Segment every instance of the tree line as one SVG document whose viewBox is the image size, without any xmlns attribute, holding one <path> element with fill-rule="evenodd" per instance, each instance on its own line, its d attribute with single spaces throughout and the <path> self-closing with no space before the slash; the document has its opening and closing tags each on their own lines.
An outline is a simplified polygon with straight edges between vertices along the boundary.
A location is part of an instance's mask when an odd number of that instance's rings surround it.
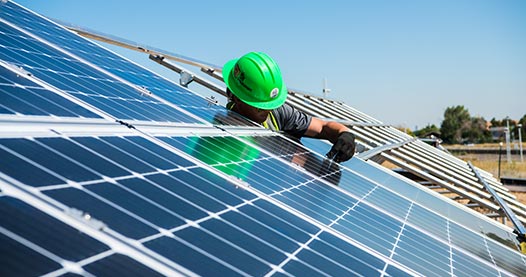
<svg viewBox="0 0 526 277">
<path fill-rule="evenodd" d="M 417 137 L 423 137 L 431 133 L 439 133 L 443 142 L 447 144 L 472 143 L 481 143 L 494 142 L 486 120 L 482 117 L 472 117 L 467 109 L 461 105 L 446 108 L 443 120 L 439 128 L 433 124 L 413 132 L 413 135 Z M 518 124 L 522 124 L 521 131 L 522 141 L 526 141 L 526 134 L 525 130 L 526 126 L 526 113 L 521 119 L 517 120 L 509 119 L 505 118 L 500 120 L 493 118 L 488 122 L 492 123 L 490 127 L 506 127 L 508 120 L 510 129 L 510 133 L 513 134 L 515 139 L 518 139 Z M 504 136 L 498 140 L 501 141 L 505 141 Z"/>
</svg>

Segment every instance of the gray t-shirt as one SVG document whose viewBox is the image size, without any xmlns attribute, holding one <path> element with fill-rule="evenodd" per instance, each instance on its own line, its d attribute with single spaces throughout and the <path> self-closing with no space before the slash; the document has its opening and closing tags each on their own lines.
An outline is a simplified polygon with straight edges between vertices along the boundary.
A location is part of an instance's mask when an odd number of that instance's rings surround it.
<svg viewBox="0 0 526 277">
<path fill-rule="evenodd" d="M 312 120 L 312 116 L 306 114 L 302 111 L 296 109 L 292 106 L 285 103 L 277 109 L 271 110 L 274 116 L 278 125 L 279 130 L 297 138 L 301 138 L 304 134 L 308 128 Z"/>
</svg>

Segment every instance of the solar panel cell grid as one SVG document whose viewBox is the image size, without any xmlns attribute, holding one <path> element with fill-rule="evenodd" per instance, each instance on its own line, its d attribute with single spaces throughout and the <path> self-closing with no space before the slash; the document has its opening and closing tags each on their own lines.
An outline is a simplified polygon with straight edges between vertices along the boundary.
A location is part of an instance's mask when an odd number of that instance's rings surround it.
<svg viewBox="0 0 526 277">
<path fill-rule="evenodd" d="M 372 248 L 388 257 L 393 247 L 398 233 L 401 229 L 401 223 L 393 219 L 377 213 L 375 210 L 364 204 L 351 208 L 342 219 L 337 221 L 333 226 L 333 228 Z"/>
<path fill-rule="evenodd" d="M 189 111 L 193 114 L 214 124 L 226 125 L 255 126 L 255 124 L 239 116 L 225 116 L 226 108 L 210 104 L 202 97 L 168 81 L 161 77 L 86 40 L 42 18 L 23 12 L 8 4 L 9 16 L 4 12 L 6 18 L 20 27 L 33 33 L 81 58 L 86 60 L 138 86 L 145 87 L 152 93 L 172 103 Z M 95 93 L 81 94 L 88 90 L 80 90 L 75 86 L 68 86 L 67 90 L 72 93 L 79 92 L 78 97 L 96 106 L 102 106 L 107 111 L 111 110 L 111 114 L 119 118 L 126 118 L 140 120 L 167 121 L 166 115 L 174 119 L 174 112 L 152 100 L 144 100 L 143 104 L 133 105 L 133 101 L 114 103 L 118 100 L 113 98 L 109 101 L 103 97 L 108 93 Z M 128 99 L 136 99 L 138 92 L 127 88 L 121 88 L 113 97 L 124 97 Z M 80 76 L 97 76 L 102 74 L 89 70 L 90 74 L 71 71 Z M 58 65 L 56 70 L 60 72 L 69 67 L 68 63 L 74 62 L 69 59 L 64 65 Z M 181 121 L 194 123 L 196 121 L 178 114 Z M 153 113 L 144 105 L 149 105 L 153 111 L 162 110 L 162 113 Z M 111 78 L 103 75 L 97 78 L 102 80 Z M 68 84 L 68 80 L 62 80 L 62 83 Z M 19 44 L 17 43 L 12 47 L 19 48 Z M 31 65 L 30 61 L 26 60 L 26 65 Z M 105 84 L 101 84 L 98 88 L 103 88 Z M 46 51 L 56 56 L 51 50 Z M 83 84 L 83 80 L 76 81 Z M 131 104 L 132 108 L 126 109 Z M 104 90 L 113 91 L 109 88 Z M 120 85 L 116 82 L 114 86 Z M 76 66 L 70 69 L 75 70 Z M 45 67 L 51 69 L 55 67 Z M 22 20 L 26 18 L 31 20 Z"/>
<path fill-rule="evenodd" d="M 410 213 L 409 216 L 409 222 L 411 222 L 417 226 L 422 226 L 424 230 L 427 230 L 445 241 L 452 235 L 446 231 L 446 221 L 436 214 L 427 211 L 415 205 L 414 211 L 419 211 L 420 214 L 425 211 L 425 215 L 421 215 Z M 375 190 L 366 199 L 367 201 L 376 205 L 388 211 L 392 214 L 402 218 L 406 209 L 403 209 L 405 202 L 406 208 L 408 204 L 408 201 L 391 196 L 384 190 L 380 188 Z M 514 249 L 516 249 L 513 239 L 509 234 L 489 224 L 485 224 L 483 225 L 486 230 L 486 234 L 497 238 L 501 241 L 505 241 Z M 342 182 L 342 186 L 353 192 L 355 191 L 357 186 L 348 186 L 353 183 Z M 502 250 L 507 252 L 507 255 L 512 255 L 516 258 L 520 258 L 520 255 L 516 255 L 515 251 L 510 249 L 506 250 Z M 392 182 L 386 182 L 385 178 L 382 178 L 376 173 L 375 179 L 382 180 L 382 184 L 390 186 L 388 185 Z M 468 220 L 465 216 L 467 215 L 464 211 L 465 217 L 458 222 L 473 222 L 473 220 L 480 221 L 472 217 Z M 479 245 L 479 246 L 477 251 L 485 252 L 485 248 Z M 473 230 L 480 231 L 481 226 L 477 225 Z M 390 177 L 387 173 L 384 177 L 391 179 L 397 180 L 396 178 Z M 444 214 L 451 214 L 451 210 L 446 210 Z M 522 264 L 521 261 L 511 263 L 514 264 Z M 404 191 L 397 187 L 396 192 Z M 417 195 L 412 190 L 410 195 Z M 414 222 L 415 218 L 419 218 L 416 223 Z M 360 168 L 366 169 L 363 164 Z M 493 230 L 497 233 L 490 234 Z M 421 201 L 421 203 L 427 203 L 427 201 Z M 455 225 L 457 223 L 450 223 L 451 225 Z M 353 170 L 358 168 L 353 166 Z M 469 236 L 474 236 L 471 232 Z M 487 260 L 490 256 L 485 256 Z M 407 187 L 407 183 L 403 185 Z M 460 238 L 457 240 L 461 240 L 464 238 Z"/>
<path fill-rule="evenodd" d="M 84 268 L 86 271 L 96 276 L 163 276 L 163 275 L 139 262 L 124 255 L 120 254 L 115 254 L 108 257 L 86 265 Z"/>
<path fill-rule="evenodd" d="M 28 275 L 26 276 L 40 275 L 57 270 L 61 268 L 60 264 L 50 259 L 45 256 L 41 255 L 15 240 L 1 233 L 0 234 L 0 253 L 13 253 L 10 255 L 2 255 L 2 267 L 0 267 L 0 272 L 2 276 L 17 275 Z M 29 268 L 26 263 L 22 263 L 19 261 L 31 261 L 31 265 Z"/>
<path fill-rule="evenodd" d="M 162 174 L 149 172 L 143 177 L 124 176 L 111 178 L 98 175 L 97 180 L 84 181 L 75 175 L 66 176 L 70 180 L 79 180 L 79 186 L 48 186 L 41 189 L 44 194 L 67 205 L 86 212 L 105 223 L 111 228 L 129 237 L 143 240 L 147 246 L 162 253 L 165 247 L 182 244 L 201 254 L 205 253 L 218 263 L 218 267 L 230 269 L 234 272 L 267 272 L 271 269 L 269 258 L 256 257 L 247 250 L 238 249 L 243 246 L 257 243 L 247 243 L 238 239 L 243 236 L 236 236 L 236 240 L 232 240 L 231 230 L 238 222 L 218 223 L 214 217 L 210 217 L 209 213 L 234 213 L 243 212 L 253 221 L 266 225 L 267 231 L 276 232 L 294 241 L 305 242 L 311 239 L 310 235 L 320 230 L 291 215 L 285 216 L 282 210 L 259 200 L 250 205 L 246 205 L 245 201 L 255 199 L 253 195 L 224 181 L 219 184 L 207 181 L 209 177 L 217 182 L 218 176 L 202 170 L 194 174 L 191 168 L 184 170 L 177 170 Z M 43 151 L 49 147 L 58 152 L 50 158 L 32 162 L 42 167 L 52 163 L 57 164 L 49 169 L 65 179 L 65 171 L 60 168 L 67 164 L 59 161 L 79 147 L 75 142 L 91 150 L 81 153 L 87 156 L 75 162 L 88 171 L 99 173 L 82 162 L 87 161 L 97 153 L 114 164 L 119 164 L 107 156 L 106 150 L 92 149 L 94 145 L 106 145 L 109 141 L 113 142 L 112 146 L 127 143 L 122 151 L 145 163 L 144 149 L 130 146 L 132 140 L 139 141 L 136 137 L 126 139 L 106 137 L 102 139 L 87 138 L 92 144 L 85 143 L 81 138 L 72 138 L 68 140 L 61 138 L 37 138 L 34 142 L 22 139 L 17 143 L 13 140 L 2 140 L 2 145 L 14 151 L 21 151 L 21 145 L 32 151 Z M 159 230 L 164 229 L 180 230 L 173 233 L 177 239 L 157 238 Z M 245 235 L 263 243 L 259 233 Z M 234 251 L 246 256 L 240 260 L 231 258 Z M 108 167 L 129 175 L 130 170 L 124 171 L 117 166 Z M 287 252 L 274 250 L 270 252 L 279 253 L 278 257 L 284 257 Z M 240 207 L 235 211 L 228 211 L 229 207 L 234 205 Z M 189 221 L 200 221 L 198 229 L 194 224 L 188 224 Z M 173 199 L 179 199 L 179 205 L 174 204 Z M 160 245 L 156 243 L 160 239 L 164 242 Z M 193 210 L 184 205 L 195 206 Z M 304 260 L 301 264 L 311 266 Z M 269 247 L 273 243 L 263 242 Z M 178 165 L 174 164 L 174 169 L 179 169 Z M 208 240 L 197 239 L 203 236 Z M 234 227 L 241 231 L 245 228 Z M 180 215 L 181 210 L 186 216 Z M 153 199 L 147 197 L 156 195 Z M 258 255 L 265 255 L 265 251 Z M 209 225 L 209 230 L 204 230 Z M 279 218 L 273 214 L 279 214 Z"/>
<path fill-rule="evenodd" d="M 3 114 L 29 115 L 67 117 L 99 118 L 101 117 L 88 110 L 66 99 L 59 95 L 44 88 L 29 80 L 24 78 L 17 74 L 5 68 L 0 66 L 0 94 L 2 101 L 0 104 L 0 113 Z"/>
<path fill-rule="evenodd" d="M 85 261 L 111 249 L 108 246 L 59 221 L 39 210 L 17 199 L 3 195 L 0 199 L 0 220 L 1 224 L 0 231 L 2 265 L 0 269 L 3 276 L 43 274 L 63 269 L 66 263 L 88 263 Z M 100 257 L 93 260 L 104 259 Z"/>
<path fill-rule="evenodd" d="M 184 224 L 183 221 L 177 223 L 167 215 L 170 209 L 164 207 L 162 201 L 160 204 L 165 210 L 150 203 L 143 203 L 149 198 L 143 199 L 131 193 L 132 189 L 125 186 L 121 187 L 115 184 L 106 182 L 95 183 L 91 185 L 85 185 L 82 191 L 75 188 L 61 189 L 46 189 L 42 192 L 62 202 L 90 212 L 95 217 L 110 222 L 110 227 L 114 228 L 124 234 L 138 239 L 155 235 L 158 228 L 171 228 L 179 224 Z M 168 190 L 174 187 L 166 185 L 176 180 L 180 183 L 201 183 L 195 181 L 198 176 L 189 174 L 185 171 L 177 170 L 171 172 L 168 176 L 164 174 L 152 174 L 144 177 L 151 182 L 151 181 Z M 365 221 L 373 221 L 377 214 L 367 212 L 370 208 L 365 209 L 365 205 L 358 205 L 355 210 L 349 214 L 349 219 L 339 221 L 348 224 L 353 220 L 359 224 L 345 230 L 348 234 L 350 229 L 354 231 Z M 206 211 L 223 211 L 227 206 L 221 204 L 213 205 L 214 201 L 192 197 L 195 189 L 191 188 L 189 194 L 179 190 L 176 194 L 195 202 L 206 203 Z M 400 222 L 393 220 L 393 227 L 385 227 L 385 230 L 393 230 L 392 235 L 380 234 L 380 238 L 391 238 L 391 243 L 380 243 L 381 246 L 392 245 L 383 251 L 388 254 L 396 237 L 396 230 L 400 228 Z M 230 206 L 242 203 L 240 199 L 232 196 L 222 197 L 212 190 L 206 192 L 226 201 Z M 120 143 L 139 140 L 135 137 L 125 139 L 105 138 L 105 142 L 97 138 L 92 144 L 107 144 L 108 139 Z M 145 154 L 140 147 L 122 147 L 133 153 L 137 152 L 140 156 Z M 367 243 L 374 245 L 370 230 L 361 236 L 368 239 Z M 377 221 L 384 226 L 389 226 L 390 218 L 382 218 Z M 311 197 L 315 194 L 303 192 L 293 196 L 303 198 L 307 196 Z M 57 141 L 53 139 L 37 139 L 41 141 L 54 141 L 55 148 L 60 149 L 62 147 L 56 147 Z M 333 212 L 329 212 L 327 215 L 335 217 L 333 213 L 341 210 L 330 207 Z M 307 201 L 314 209 L 313 201 L 319 201 L 319 199 Z M 318 185 L 326 190 L 331 186 L 323 185 Z M 218 190 L 220 195 L 225 194 L 225 190 Z M 2 143 L 6 145 L 13 147 L 14 143 Z M 148 200 L 158 206 L 160 202 Z M 318 192 L 314 195 L 318 196 L 326 193 Z M 72 141 L 79 141 L 81 138 L 73 138 Z M 97 154 L 106 152 L 98 150 Z M 144 194 L 138 193 L 142 198 Z M 174 164 L 174 168 L 180 167 Z M 344 205 L 350 205 L 349 201 Z M 381 241 L 379 237 L 376 241 Z M 361 237 L 357 234 L 356 238 Z"/>
<path fill-rule="evenodd" d="M 314 219 L 335 229 L 363 243 L 388 256 L 391 252 L 396 239 L 401 230 L 402 223 L 405 218 L 411 215 L 410 208 L 411 202 L 396 195 L 380 187 L 376 187 L 364 179 L 358 178 L 343 169 L 342 180 L 351 180 L 344 177 L 351 176 L 355 183 L 341 182 L 353 193 L 363 186 L 371 188 L 368 192 L 364 193 L 363 201 L 374 204 L 400 219 L 396 220 L 369 207 L 363 202 L 347 211 L 339 209 L 330 204 L 332 199 L 325 202 L 324 198 L 319 198 L 320 192 L 312 193 L 313 187 L 321 187 L 326 185 L 315 186 L 318 181 L 301 173 L 282 171 L 277 176 L 286 172 L 287 177 L 277 184 L 271 185 L 269 181 L 276 183 L 279 178 L 269 180 L 267 176 L 274 176 L 273 170 L 267 167 L 270 171 L 262 170 L 259 176 L 252 177 L 261 165 L 270 161 L 266 156 L 258 153 L 259 156 L 251 156 L 248 160 L 232 161 L 227 171 L 235 176 L 241 176 L 240 172 L 250 171 L 244 180 L 255 188 L 262 190 L 270 188 L 267 192 L 275 199 L 309 216 Z M 275 143 L 277 138 L 265 137 L 255 137 L 248 140 L 288 161 L 294 147 L 285 148 Z M 222 140 L 231 142 L 236 141 L 231 138 L 215 137 L 213 145 L 230 151 L 229 145 L 235 145 L 235 143 L 221 143 Z M 430 214 L 426 220 L 430 225 L 444 223 L 444 219 L 436 214 Z M 166 141 L 171 141 L 175 147 L 183 148 L 187 139 L 175 138 L 170 139 L 162 138 Z M 443 225 L 442 232 L 437 236 L 442 238 L 442 247 L 448 248 L 443 243 L 447 243 L 447 237 L 450 236 Z M 412 247 L 418 247 L 422 241 L 406 238 L 403 243 L 410 243 Z M 206 144 L 213 139 L 200 138 L 200 142 Z M 421 237 L 431 239 L 429 235 L 412 230 L 418 232 Z M 352 198 L 348 197 L 347 204 L 357 201 Z M 466 230 L 468 236 L 477 237 L 477 235 Z M 482 255 L 485 260 L 492 260 L 488 255 Z M 219 163 L 219 159 L 211 162 L 212 166 Z M 483 248 L 476 247 L 477 251 L 487 251 Z M 195 145 L 194 149 L 203 149 L 202 146 Z M 187 153 L 195 153 L 186 146 Z M 375 228 L 381 231 L 370 233 Z M 406 256 L 414 252 L 407 251 Z M 224 166 L 218 169 L 226 170 Z M 245 169 L 249 164 L 250 170 Z M 343 218 L 337 219 L 344 214 Z M 206 155 L 195 155 L 201 157 Z"/>
<path fill-rule="evenodd" d="M 0 8 L 0 58 L 22 67 L 40 79 L 116 118 L 169 123 L 201 124 L 212 135 L 192 135 L 182 126 L 174 126 L 182 135 L 170 136 L 130 130 L 126 136 L 94 128 L 94 136 L 68 135 L 55 131 L 43 135 L 25 134 L 20 137 L 0 138 L 0 256 L 7 266 L 0 267 L 1 275 L 35 274 L 156 275 L 158 270 L 168 275 L 184 272 L 206 275 L 374 275 L 403 276 L 414 274 L 463 276 L 523 274 L 526 261 L 516 250 L 509 231 L 472 214 L 390 173 L 357 158 L 339 165 L 322 158 L 331 145 L 320 142 L 306 142 L 318 155 L 278 135 L 238 135 L 235 129 L 226 131 L 212 127 L 204 122 L 222 125 L 256 126 L 221 107 L 208 105 L 203 98 L 97 46 L 9 2 Z M 0 103 L 0 112 L 7 114 L 73 117 L 96 117 L 72 102 L 8 71 L 1 66 L 0 93 L 10 97 Z M 379 145 L 406 140 L 405 136 L 391 128 L 377 127 L 356 127 L 355 131 Z M 72 207 L 100 226 L 96 230 L 84 220 L 69 215 Z M 361 120 L 377 122 L 369 117 L 343 105 L 342 110 Z M 157 96 L 151 97 L 142 94 L 130 83 L 145 86 Z M 406 150 L 417 158 L 427 149 L 409 145 Z M 457 166 L 448 162 L 447 169 L 467 178 L 471 177 Z M 118 243 L 124 243 L 131 252 L 114 253 Z M 311 99 L 322 111 L 328 105 L 324 101 Z M 70 226 L 90 229 L 89 236 Z M 35 266 L 25 267 L 20 264 L 29 260 Z M 115 133 L 124 128 L 116 124 Z M 39 204 L 24 202 L 39 199 Z M 147 262 L 137 257 L 151 258 Z M 164 127 L 156 127 L 162 133 Z"/>
<path fill-rule="evenodd" d="M 516 251 L 510 249 L 512 248 L 506 248 L 501 247 L 498 243 L 492 240 L 486 240 L 485 242 L 488 250 L 491 254 L 496 266 L 518 275 L 522 274 L 526 264 L 526 259 Z M 511 240 L 503 243 L 510 244 L 510 247 L 512 247 Z"/>
<path fill-rule="evenodd" d="M 6 45 L 0 48 L 0 58 L 22 67 L 36 77 L 62 90 L 67 92 L 88 103 L 118 118 L 136 120 L 171 121 L 193 123 L 200 123 L 197 119 L 174 109 L 168 109 L 164 103 L 147 96 L 143 96 L 137 89 L 122 83 L 59 51 L 34 39 L 10 26 L 1 23 L 0 30 L 3 34 L 1 43 Z"/>
<path fill-rule="evenodd" d="M 453 249 L 452 261 L 453 267 L 453 273 L 457 276 L 472 276 L 477 275 L 492 276 L 496 276 L 502 274 L 490 265 L 476 262 L 470 257 L 465 254 L 460 252 Z"/>
<path fill-rule="evenodd" d="M 140 218 L 124 210 L 120 207 L 116 207 L 115 205 L 86 189 L 68 188 L 64 188 L 60 189 L 42 191 L 44 194 L 70 207 L 87 212 L 93 217 L 104 222 L 108 222 L 109 227 L 126 236 L 134 239 L 138 239 L 147 236 L 152 235 L 157 233 L 156 227 Z"/>
<path fill-rule="evenodd" d="M 107 246 L 59 221 L 34 208 L 15 198 L 5 196 L 0 198 L 0 219 L 4 231 L 8 230 L 57 255 L 68 261 L 79 261 L 103 252 L 110 249 Z M 31 224 L 26 224 L 31 221 Z"/>
<path fill-rule="evenodd" d="M 449 256 L 450 248 L 444 244 L 440 243 L 429 236 L 424 236 L 419 232 L 408 226 L 405 226 L 401 235 L 394 253 L 394 259 L 413 268 L 417 269 L 417 271 L 427 276 L 439 276 L 448 275 L 451 270 Z"/>
<path fill-rule="evenodd" d="M 452 201 L 447 203 L 444 199 L 437 198 L 435 195 L 422 191 L 422 189 L 410 185 L 399 178 L 395 178 L 392 173 L 376 171 L 374 166 L 370 164 L 356 159 L 349 161 L 349 166 L 354 171 L 362 173 L 367 178 L 382 184 L 385 187 L 434 211 L 442 215 L 450 218 L 454 221 L 477 232 L 488 233 L 493 233 L 505 240 L 510 240 L 509 233 L 489 222 L 485 221 L 462 208 L 451 205 Z M 341 187 L 351 190 L 352 188 L 343 183 Z"/>
</svg>

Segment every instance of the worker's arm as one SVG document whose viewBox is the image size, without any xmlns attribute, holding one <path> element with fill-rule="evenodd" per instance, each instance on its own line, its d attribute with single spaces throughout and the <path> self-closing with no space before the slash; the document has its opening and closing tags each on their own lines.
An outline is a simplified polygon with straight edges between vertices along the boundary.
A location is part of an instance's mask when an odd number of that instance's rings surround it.
<svg viewBox="0 0 526 277">
<path fill-rule="evenodd" d="M 322 139 L 326 139 L 330 141 L 334 144 L 337 141 L 338 137 L 342 132 L 349 131 L 347 127 L 340 123 L 332 121 L 325 121 L 315 117 L 313 117 L 310 123 L 308 128 L 305 133 L 305 136 L 309 137 Z"/>
<path fill-rule="evenodd" d="M 338 162 L 343 162 L 349 160 L 354 155 L 355 145 L 355 138 L 347 127 L 340 123 L 332 121 L 326 121 L 313 117 L 307 130 L 304 135 L 310 137 L 322 139 L 326 139 L 332 142 L 333 146 L 327 155 L 329 157 Z"/>
</svg>

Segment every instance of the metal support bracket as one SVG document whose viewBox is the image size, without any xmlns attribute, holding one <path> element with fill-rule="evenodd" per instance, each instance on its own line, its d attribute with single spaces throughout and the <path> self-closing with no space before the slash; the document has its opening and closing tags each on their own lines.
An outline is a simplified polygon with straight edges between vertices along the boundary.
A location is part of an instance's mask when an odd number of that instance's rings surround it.
<svg viewBox="0 0 526 277">
<path fill-rule="evenodd" d="M 495 191 L 482 177 L 477 170 L 468 160 L 468 164 L 472 171 L 474 172 L 480 183 L 482 183 L 487 191 L 491 194 L 494 201 L 500 206 L 502 211 L 511 221 L 515 228 L 514 232 L 517 236 L 521 248 L 521 252 L 526 255 L 526 230 L 524 226 L 520 221 L 515 214 L 509 207 L 507 204 Z"/>
<path fill-rule="evenodd" d="M 32 73 L 24 69 L 23 67 L 19 66 L 16 65 L 9 62 L 5 62 L 4 65 L 13 71 L 16 72 L 17 76 L 17 77 L 24 76 L 32 76 Z"/>
<path fill-rule="evenodd" d="M 180 85 L 187 88 L 189 84 L 193 81 L 194 81 L 194 75 L 186 71 L 182 71 L 180 74 L 180 79 L 179 81 Z"/>
<path fill-rule="evenodd" d="M 190 82 L 194 81 L 199 84 L 220 94 L 223 96 L 227 96 L 226 94 L 226 90 L 205 79 L 202 78 L 186 70 L 175 64 L 169 62 L 164 59 L 164 57 L 157 55 L 149 55 L 150 59 L 182 75 L 180 81 L 181 86 L 186 87 Z M 208 71 L 203 71 L 206 72 Z"/>
</svg>

